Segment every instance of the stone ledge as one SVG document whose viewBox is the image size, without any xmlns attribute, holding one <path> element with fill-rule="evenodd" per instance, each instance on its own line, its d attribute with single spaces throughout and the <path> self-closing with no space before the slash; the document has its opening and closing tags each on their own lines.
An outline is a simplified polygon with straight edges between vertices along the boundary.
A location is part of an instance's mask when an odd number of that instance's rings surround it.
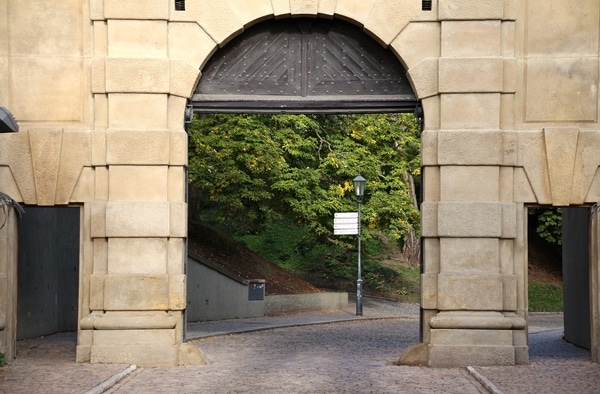
<svg viewBox="0 0 600 394">
<path fill-rule="evenodd" d="M 430 324 L 431 328 L 438 329 L 492 329 L 497 330 L 524 329 L 526 326 L 526 320 L 515 315 L 504 315 L 499 312 L 441 312 L 430 320 Z"/>
<path fill-rule="evenodd" d="M 172 329 L 176 327 L 178 319 L 165 313 L 153 314 L 143 314 L 129 313 L 125 314 L 117 312 L 99 315 L 93 314 L 80 320 L 80 325 L 81 329 L 112 330 L 150 329 Z"/>
</svg>

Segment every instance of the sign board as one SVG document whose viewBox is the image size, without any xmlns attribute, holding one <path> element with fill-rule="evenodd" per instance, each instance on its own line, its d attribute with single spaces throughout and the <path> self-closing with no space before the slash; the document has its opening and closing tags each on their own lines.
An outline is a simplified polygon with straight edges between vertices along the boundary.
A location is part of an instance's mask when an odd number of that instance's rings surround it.
<svg viewBox="0 0 600 394">
<path fill-rule="evenodd" d="M 340 213 L 334 213 L 334 235 L 358 235 L 358 212 L 342 212 Z"/>
</svg>

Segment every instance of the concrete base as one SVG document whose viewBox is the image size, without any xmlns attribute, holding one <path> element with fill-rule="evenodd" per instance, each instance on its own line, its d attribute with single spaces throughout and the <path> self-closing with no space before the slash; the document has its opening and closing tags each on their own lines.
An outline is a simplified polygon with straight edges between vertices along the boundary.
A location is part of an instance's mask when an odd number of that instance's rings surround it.
<svg viewBox="0 0 600 394">
<path fill-rule="evenodd" d="M 340 292 L 342 293 L 318 293 L 290 295 L 275 295 L 265 297 L 265 314 L 322 310 L 334 310 L 345 309 L 348 305 L 348 293 Z"/>
</svg>

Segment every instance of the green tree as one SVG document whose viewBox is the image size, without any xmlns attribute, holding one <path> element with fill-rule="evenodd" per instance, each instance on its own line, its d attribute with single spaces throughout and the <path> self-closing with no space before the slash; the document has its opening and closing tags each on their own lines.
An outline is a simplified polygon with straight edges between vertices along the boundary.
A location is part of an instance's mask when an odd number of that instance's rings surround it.
<svg viewBox="0 0 600 394">
<path fill-rule="evenodd" d="M 332 219 L 335 212 L 356 210 L 356 202 L 353 192 L 352 179 L 360 172 L 368 181 L 362 213 L 365 239 L 380 237 L 403 243 L 412 237 L 418 239 L 419 227 L 419 216 L 415 183 L 420 180 L 420 127 L 417 119 L 407 114 L 348 115 L 242 115 L 219 114 L 196 118 L 189 129 L 189 179 L 196 192 L 190 202 L 201 211 L 212 212 L 212 220 L 224 223 L 234 221 L 237 231 L 259 231 L 262 223 L 274 217 L 282 217 L 309 228 L 313 234 L 321 239 L 337 242 L 332 236 Z"/>
<path fill-rule="evenodd" d="M 536 233 L 544 240 L 550 244 L 556 246 L 562 245 L 562 210 L 559 208 L 530 208 L 528 211 L 530 218 L 535 228 Z"/>
</svg>

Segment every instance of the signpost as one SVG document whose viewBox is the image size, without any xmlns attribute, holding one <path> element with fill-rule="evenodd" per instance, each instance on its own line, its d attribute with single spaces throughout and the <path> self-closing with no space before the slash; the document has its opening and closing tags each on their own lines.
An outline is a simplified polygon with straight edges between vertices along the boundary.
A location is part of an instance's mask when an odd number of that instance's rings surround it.
<svg viewBox="0 0 600 394">
<path fill-rule="evenodd" d="M 339 213 L 334 213 L 334 235 L 358 235 L 358 212 L 341 212 Z"/>
<path fill-rule="evenodd" d="M 357 212 L 350 212 L 334 213 L 334 235 L 358 235 L 358 270 L 356 308 L 356 316 L 362 316 L 363 314 L 362 301 L 363 285 L 361 259 L 361 232 L 360 221 L 361 205 L 365 190 L 366 183 L 366 179 L 359 174 L 356 178 L 353 179 L 355 196 L 357 197 L 358 208 Z"/>
</svg>

